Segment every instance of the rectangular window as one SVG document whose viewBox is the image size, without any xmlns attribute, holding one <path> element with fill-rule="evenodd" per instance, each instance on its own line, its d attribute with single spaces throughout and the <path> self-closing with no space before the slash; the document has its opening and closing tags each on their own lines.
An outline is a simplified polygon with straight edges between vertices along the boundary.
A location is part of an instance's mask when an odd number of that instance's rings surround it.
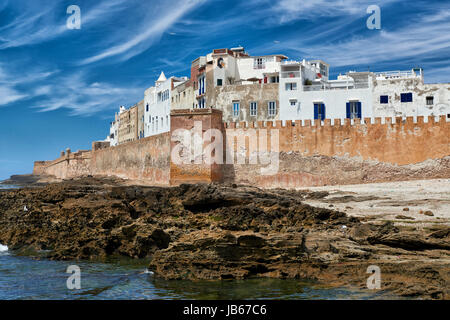
<svg viewBox="0 0 450 320">
<path fill-rule="evenodd" d="M 434 103 L 434 97 L 432 96 L 427 96 L 426 99 L 426 105 L 433 105 Z"/>
<path fill-rule="evenodd" d="M 276 102 L 274 101 L 270 101 L 268 104 L 268 115 L 271 116 L 275 116 L 277 112 L 276 111 Z"/>
<path fill-rule="evenodd" d="M 291 107 L 296 107 L 297 105 L 297 100 L 290 100 L 290 103 Z"/>
<path fill-rule="evenodd" d="M 265 69 L 265 59 L 263 58 L 255 58 L 254 61 L 254 69 Z"/>
<path fill-rule="evenodd" d="M 314 103 L 314 119 L 323 120 L 324 120 L 326 116 L 325 105 L 322 103 Z"/>
<path fill-rule="evenodd" d="M 297 83 L 287 83 L 285 84 L 286 90 L 287 91 L 297 90 Z"/>
<path fill-rule="evenodd" d="M 146 112 L 150 111 L 149 110 L 149 105 L 147 103 L 146 108 Z"/>
<path fill-rule="evenodd" d="M 389 97 L 386 95 L 381 95 L 380 98 L 380 104 L 388 104 L 389 101 Z"/>
<path fill-rule="evenodd" d="M 238 102 L 233 102 L 233 115 L 234 117 L 238 117 L 239 115 L 240 103 Z"/>
<path fill-rule="evenodd" d="M 413 101 L 412 97 L 412 93 L 401 93 L 401 102 L 411 102 Z"/>
<path fill-rule="evenodd" d="M 217 79 L 217 86 L 222 86 L 223 80 L 221 79 Z"/>
<path fill-rule="evenodd" d="M 257 116 L 257 103 L 255 102 L 251 102 L 250 105 L 250 115 L 253 116 Z"/>
<path fill-rule="evenodd" d="M 199 86 L 199 95 L 201 95 L 205 93 L 205 77 L 203 76 L 201 77 L 200 77 L 198 82 Z"/>
<path fill-rule="evenodd" d="M 351 101 L 346 103 L 346 117 L 350 119 L 354 119 L 357 118 L 361 119 L 362 117 L 362 106 L 361 102 L 357 101 Z"/>
</svg>

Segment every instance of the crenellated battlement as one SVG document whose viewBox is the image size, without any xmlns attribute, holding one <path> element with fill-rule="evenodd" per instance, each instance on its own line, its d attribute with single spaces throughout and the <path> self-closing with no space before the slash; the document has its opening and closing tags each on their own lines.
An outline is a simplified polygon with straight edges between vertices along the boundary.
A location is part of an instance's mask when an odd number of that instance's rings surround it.
<svg viewBox="0 0 450 320">
<path fill-rule="evenodd" d="M 378 117 L 359 119 L 326 119 L 321 121 L 319 120 L 284 120 L 262 121 L 224 122 L 224 124 L 226 129 L 235 129 L 239 128 L 243 129 L 250 128 L 263 128 L 268 129 L 272 128 L 279 129 L 293 127 L 309 127 L 313 128 L 322 127 L 350 126 L 367 125 L 392 125 L 399 124 L 403 125 L 424 124 L 437 124 L 450 122 L 450 119 L 444 115 L 439 116 L 427 116 L 393 117 Z"/>
<path fill-rule="evenodd" d="M 131 179 L 139 179 L 159 185 L 167 185 L 180 183 L 233 181 L 267 187 L 294 187 L 331 184 L 360 183 L 370 181 L 386 181 L 394 171 L 401 179 L 450 176 L 450 120 L 445 117 L 399 117 L 352 119 L 298 120 L 292 121 L 222 122 L 222 112 L 212 109 L 196 110 L 175 110 L 171 116 L 171 131 L 113 147 L 104 142 L 93 142 L 93 151 L 83 150 L 72 153 L 69 148 L 55 160 L 35 162 L 34 174 L 50 174 L 60 178 L 69 178 L 87 175 L 110 175 Z M 195 162 L 175 161 L 176 157 L 180 155 L 178 130 L 186 130 L 188 134 L 203 136 L 202 152 L 195 157 Z M 212 140 L 207 134 L 210 129 L 221 132 L 224 139 L 213 140 L 224 142 L 223 148 L 227 162 L 229 153 L 231 162 L 213 163 L 201 162 Z M 261 175 L 261 170 L 266 164 L 259 161 L 268 150 L 280 170 L 273 173 Z M 381 167 L 392 171 L 378 173 Z M 193 152 L 183 149 L 183 155 Z M 237 160 L 233 164 L 234 154 Z M 252 157 L 257 153 L 258 158 Z"/>
</svg>

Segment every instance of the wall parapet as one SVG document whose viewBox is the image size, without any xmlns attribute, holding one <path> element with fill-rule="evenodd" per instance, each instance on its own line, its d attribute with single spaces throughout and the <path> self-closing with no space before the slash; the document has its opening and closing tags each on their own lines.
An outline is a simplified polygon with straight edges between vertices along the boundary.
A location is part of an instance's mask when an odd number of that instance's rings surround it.
<svg viewBox="0 0 450 320">
<path fill-rule="evenodd" d="M 265 187 L 295 187 L 338 183 L 342 184 L 363 182 L 366 175 L 370 175 L 371 182 L 375 182 L 380 168 L 375 163 L 394 172 L 409 172 L 401 177 L 450 177 L 450 120 L 446 116 L 434 117 L 409 117 L 349 119 L 325 119 L 324 121 L 298 120 L 293 121 L 223 122 L 222 111 L 215 109 L 180 109 L 171 111 L 171 131 L 111 147 L 107 142 L 93 142 L 93 151 L 83 150 L 71 153 L 70 148 L 54 161 L 36 161 L 33 173 L 54 175 L 60 178 L 68 178 L 86 175 L 108 175 L 131 179 L 142 180 L 152 184 L 163 185 L 200 182 L 228 182 L 249 183 Z M 279 172 L 263 176 L 260 169 L 264 166 L 246 161 L 232 164 L 216 163 L 174 163 L 172 152 L 178 147 L 179 129 L 186 130 L 202 136 L 212 129 L 224 135 L 224 154 L 232 149 L 238 159 L 243 155 L 250 154 L 250 139 L 258 144 L 266 142 L 272 153 L 279 153 Z M 436 160 L 436 168 L 423 170 L 418 164 Z M 208 147 L 211 140 L 203 141 L 203 151 Z M 277 149 L 272 149 L 272 141 L 278 141 L 279 145 Z M 369 166 L 375 169 L 366 174 L 365 168 Z M 387 172 L 379 179 L 386 181 Z M 232 141 L 233 148 L 226 145 Z M 239 134 L 239 130 L 243 130 L 246 134 Z M 405 166 L 411 166 L 404 170 Z"/>
<path fill-rule="evenodd" d="M 251 121 L 229 122 L 224 123 L 226 129 L 235 128 L 276 128 L 278 129 L 288 127 L 318 127 L 341 126 L 373 125 L 385 124 L 388 125 L 402 124 L 442 123 L 450 122 L 450 118 L 444 115 L 439 116 L 421 116 L 399 117 L 377 117 L 358 119 L 340 119 L 342 118 L 319 120 L 285 120 Z"/>
</svg>

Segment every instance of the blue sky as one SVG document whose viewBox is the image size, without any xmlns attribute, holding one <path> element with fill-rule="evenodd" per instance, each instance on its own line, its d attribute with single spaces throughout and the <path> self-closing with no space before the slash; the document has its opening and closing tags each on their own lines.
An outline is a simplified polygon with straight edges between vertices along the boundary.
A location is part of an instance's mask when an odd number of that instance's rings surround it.
<svg viewBox="0 0 450 320">
<path fill-rule="evenodd" d="M 319 0 L 249 0 L 245 1 L 171 0 L 159 1 L 145 0 L 60 0 L 1 0 L 0 5 L 0 180 L 15 174 L 31 173 L 34 160 L 55 159 L 67 146 L 73 150 L 90 149 L 91 141 L 104 139 L 109 132 L 109 122 L 120 104 L 129 106 L 143 99 L 144 90 L 153 84 L 162 70 L 168 76 L 189 76 L 190 62 L 200 55 L 204 55 L 213 49 L 242 45 L 253 55 L 280 53 L 294 59 L 320 58 L 330 63 L 332 78 L 349 70 L 370 71 L 406 70 L 416 66 L 425 68 L 425 82 L 450 82 L 450 1 L 364 0 L 331 1 Z M 381 30 L 370 30 L 366 27 L 367 7 L 374 4 L 381 8 Z M 66 27 L 67 9 L 71 5 L 78 5 L 81 10 L 81 30 L 71 30 Z"/>
</svg>

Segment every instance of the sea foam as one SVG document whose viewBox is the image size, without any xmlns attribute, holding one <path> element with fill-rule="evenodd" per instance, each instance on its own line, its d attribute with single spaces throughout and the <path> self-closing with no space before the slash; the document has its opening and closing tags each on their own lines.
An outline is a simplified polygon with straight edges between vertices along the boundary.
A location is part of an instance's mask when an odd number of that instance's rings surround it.
<svg viewBox="0 0 450 320">
<path fill-rule="evenodd" d="M 7 252 L 8 251 L 8 247 L 4 245 L 2 245 L 0 243 L 0 252 Z"/>
</svg>

